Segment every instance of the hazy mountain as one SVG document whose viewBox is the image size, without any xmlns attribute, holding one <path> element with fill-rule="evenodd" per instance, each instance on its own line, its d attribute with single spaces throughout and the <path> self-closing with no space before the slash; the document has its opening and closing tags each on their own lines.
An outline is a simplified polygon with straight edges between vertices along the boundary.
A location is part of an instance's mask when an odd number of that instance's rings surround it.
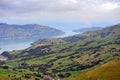
<svg viewBox="0 0 120 80">
<path fill-rule="evenodd" d="M 116 24 L 118 25 L 109 26 L 100 30 L 92 31 L 87 31 L 81 34 L 79 34 L 67 37 L 63 38 L 65 41 L 69 42 L 73 42 L 81 40 L 88 38 L 92 38 L 97 37 L 104 38 L 114 34 L 120 34 L 120 24 Z"/>
<path fill-rule="evenodd" d="M 65 33 L 59 30 L 49 27 L 36 24 L 32 24 L 22 25 L 17 25 L 15 24 L 11 25 L 4 23 L 0 23 L 0 38 L 3 39 L 9 39 L 7 40 L 11 39 L 9 40 L 18 39 L 32 39 L 36 38 L 34 39 L 46 38 L 55 36 L 59 36 L 65 34 Z"/>
<path fill-rule="evenodd" d="M 82 33 L 88 31 L 93 31 L 102 29 L 102 27 L 90 27 L 86 28 L 82 28 L 74 30 L 72 31 L 75 32 Z"/>
</svg>

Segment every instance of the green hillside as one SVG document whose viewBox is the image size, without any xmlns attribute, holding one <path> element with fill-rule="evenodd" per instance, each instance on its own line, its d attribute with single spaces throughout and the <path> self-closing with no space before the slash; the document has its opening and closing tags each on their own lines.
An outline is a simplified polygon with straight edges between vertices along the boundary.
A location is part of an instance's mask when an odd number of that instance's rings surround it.
<svg viewBox="0 0 120 80">
<path fill-rule="evenodd" d="M 72 80 L 120 80 L 120 56 L 115 59 L 105 64 L 104 64 L 97 68 L 84 73 L 78 76 L 76 76 L 78 77 Z"/>
<path fill-rule="evenodd" d="M 80 34 L 76 35 L 63 38 L 63 40 L 64 40 L 68 42 L 73 42 L 83 40 L 87 38 L 92 38 L 97 37 L 104 38 L 114 34 L 120 34 L 120 24 L 116 24 L 118 25 L 109 26 L 103 29 L 94 31 L 87 31 L 82 34 Z"/>
<path fill-rule="evenodd" d="M 87 38 L 93 38 L 98 37 L 103 38 L 108 37 L 114 34 L 120 34 L 120 24 L 115 25 L 111 26 L 110 26 L 103 29 L 98 30 L 94 31 L 87 31 L 81 34 L 79 34 L 75 35 L 62 38 L 52 38 L 40 39 L 34 42 L 33 45 L 44 44 L 54 44 L 58 43 L 56 44 L 61 43 L 69 43 L 78 41 L 83 40 Z"/>
<path fill-rule="evenodd" d="M 63 40 L 64 39 L 48 39 L 40 42 L 32 46 L 27 49 L 19 51 L 6 52 L 2 53 L 3 56 L 7 56 L 9 60 L 5 61 L 1 61 L 0 63 L 1 67 L 0 69 L 4 71 L 6 73 L 0 73 L 0 74 L 4 76 L 2 78 L 16 79 L 14 78 L 25 80 L 23 79 L 38 80 L 53 80 L 51 79 L 59 80 L 57 79 L 64 80 L 72 80 L 76 78 L 77 80 L 77 76 L 84 74 L 86 72 L 96 68 L 106 63 L 107 63 L 116 57 L 120 55 L 120 36 L 119 29 L 120 26 L 114 26 L 107 28 L 106 28 L 102 30 L 100 34 L 103 32 L 105 33 L 103 34 L 108 34 L 109 29 L 110 31 L 109 35 L 108 35 L 104 37 L 100 37 L 100 35 L 99 35 L 92 37 L 87 37 L 84 39 L 72 42 L 71 43 Z M 85 34 L 81 34 L 79 35 L 83 35 Z M 95 34 L 97 32 L 96 30 Z M 93 34 L 93 33 L 94 32 L 90 33 Z M 10 73 L 8 72 L 9 70 L 10 72 Z M 120 75 L 118 74 L 117 74 L 115 75 Z M 47 42 L 46 44 L 44 43 Z"/>
</svg>

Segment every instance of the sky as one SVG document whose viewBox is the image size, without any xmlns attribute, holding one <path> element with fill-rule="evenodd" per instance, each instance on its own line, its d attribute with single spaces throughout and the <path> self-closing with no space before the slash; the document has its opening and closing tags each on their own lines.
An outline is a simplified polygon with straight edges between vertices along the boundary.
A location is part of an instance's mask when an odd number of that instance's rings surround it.
<svg viewBox="0 0 120 80">
<path fill-rule="evenodd" d="M 120 0 L 0 0 L 0 23 L 19 24 L 39 24 L 48 26 L 59 29 L 65 31 L 70 34 L 72 34 L 72 30 L 81 28 L 82 27 L 93 27 L 97 26 L 102 27 L 106 26 L 120 23 Z"/>
</svg>

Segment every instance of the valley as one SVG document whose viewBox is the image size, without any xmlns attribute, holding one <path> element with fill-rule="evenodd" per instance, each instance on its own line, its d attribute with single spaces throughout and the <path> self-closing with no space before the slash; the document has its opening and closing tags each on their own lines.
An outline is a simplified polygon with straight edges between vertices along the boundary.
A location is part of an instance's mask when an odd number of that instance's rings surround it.
<svg viewBox="0 0 120 80">
<path fill-rule="evenodd" d="M 1 54 L 3 56 L 8 57 L 8 60 L 4 61 L 0 61 L 0 79 L 3 80 L 25 80 L 23 79 L 30 80 L 53 80 L 51 79 L 58 80 L 96 80 L 100 79 L 105 80 L 119 80 L 120 78 L 119 67 L 119 63 L 120 49 L 120 25 L 118 24 L 119 25 L 114 25 L 100 30 L 85 32 L 82 34 L 61 38 L 50 38 L 40 39 L 33 43 L 32 42 L 32 46 L 28 48 L 23 50 L 13 51 L 8 52 L 6 51 Z M 107 75 L 110 70 L 112 74 Z M 109 78 L 106 77 L 110 76 L 109 77 Z"/>
</svg>

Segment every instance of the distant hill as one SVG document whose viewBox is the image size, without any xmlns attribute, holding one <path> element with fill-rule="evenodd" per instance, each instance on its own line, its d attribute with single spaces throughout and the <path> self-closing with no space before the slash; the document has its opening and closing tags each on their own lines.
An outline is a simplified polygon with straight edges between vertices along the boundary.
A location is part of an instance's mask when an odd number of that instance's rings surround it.
<svg viewBox="0 0 120 80">
<path fill-rule="evenodd" d="M 45 43 L 43 44 L 47 43 L 45 44 L 49 43 L 50 45 L 50 41 L 52 43 L 60 43 L 62 40 L 62 44 L 64 42 L 65 43 L 69 43 L 78 41 L 83 40 L 87 38 L 91 38 L 98 37 L 103 38 L 108 37 L 114 34 L 120 34 L 120 24 L 118 24 L 116 25 L 111 26 L 101 29 L 102 30 L 91 31 L 87 31 L 81 34 L 79 34 L 75 35 L 62 38 L 58 38 L 54 39 L 52 38 L 40 39 L 36 41 L 33 43 L 34 45 L 37 44 L 42 44 Z"/>
<path fill-rule="evenodd" d="M 120 24 L 115 25 L 111 26 L 101 29 L 102 30 L 91 31 L 87 31 L 81 34 L 71 36 L 63 38 L 63 40 L 67 41 L 68 42 L 73 42 L 81 40 L 88 38 L 92 38 L 97 37 L 104 38 L 110 36 L 114 34 L 120 34 Z"/>
<path fill-rule="evenodd" d="M 47 38 L 45 39 L 40 39 L 33 43 L 31 44 L 34 45 L 41 44 L 45 44 L 50 45 L 55 44 L 68 43 L 60 38 Z"/>
<path fill-rule="evenodd" d="M 35 39 L 33 38 L 37 39 L 48 38 L 48 37 L 59 36 L 65 34 L 65 33 L 59 30 L 49 27 L 36 24 L 32 24 L 22 25 L 18 25 L 14 24 L 10 25 L 5 23 L 0 23 L 0 38 L 3 39 L 11 40 L 20 39 Z"/>
<path fill-rule="evenodd" d="M 102 27 L 90 27 L 86 28 L 82 28 L 74 30 L 72 31 L 75 32 L 82 33 L 88 31 L 93 31 L 102 29 Z"/>
</svg>

